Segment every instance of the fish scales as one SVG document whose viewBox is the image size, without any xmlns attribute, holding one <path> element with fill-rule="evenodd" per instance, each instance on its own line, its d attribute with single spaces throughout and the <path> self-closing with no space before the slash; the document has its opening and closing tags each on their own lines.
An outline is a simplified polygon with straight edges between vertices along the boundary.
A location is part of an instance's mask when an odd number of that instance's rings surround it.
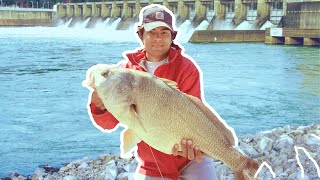
<svg viewBox="0 0 320 180">
<path fill-rule="evenodd" d="M 94 85 L 106 108 L 122 123 L 126 124 L 129 130 L 134 132 L 133 134 L 137 136 L 155 149 L 168 154 L 172 154 L 172 146 L 178 142 L 183 138 L 192 139 L 193 143 L 198 146 L 207 155 L 222 161 L 233 170 L 237 179 L 243 179 L 247 176 L 245 172 L 249 172 L 250 176 L 257 170 L 257 164 L 247 157 L 235 150 L 231 145 L 234 140 L 230 140 L 230 132 L 219 120 L 215 115 L 208 115 L 205 111 L 203 107 L 196 103 L 200 100 L 195 100 L 170 86 L 166 83 L 158 78 L 148 73 L 133 70 L 118 68 L 107 68 L 102 75 L 98 73 L 94 73 L 94 78 L 99 80 Z"/>
</svg>

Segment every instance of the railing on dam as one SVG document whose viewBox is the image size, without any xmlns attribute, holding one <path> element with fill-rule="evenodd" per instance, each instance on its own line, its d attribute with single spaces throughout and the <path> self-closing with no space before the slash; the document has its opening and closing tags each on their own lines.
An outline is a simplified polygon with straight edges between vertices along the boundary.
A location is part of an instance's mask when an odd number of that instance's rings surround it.
<svg viewBox="0 0 320 180">
<path fill-rule="evenodd" d="M 55 12 L 56 10 L 56 9 L 40 8 L 23 8 L 12 6 L 14 7 L 0 7 L 0 11 L 22 11 L 37 12 Z"/>
<path fill-rule="evenodd" d="M 53 26 L 54 24 L 54 19 L 55 21 L 54 14 L 56 13 L 56 9 L 35 8 L 29 8 L 9 7 L 0 7 L 0 26 Z"/>
</svg>

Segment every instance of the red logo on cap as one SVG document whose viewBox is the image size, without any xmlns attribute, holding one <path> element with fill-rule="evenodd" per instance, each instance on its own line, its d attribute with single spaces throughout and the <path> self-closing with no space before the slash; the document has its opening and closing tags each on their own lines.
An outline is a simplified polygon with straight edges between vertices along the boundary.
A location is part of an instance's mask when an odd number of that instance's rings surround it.
<svg viewBox="0 0 320 180">
<path fill-rule="evenodd" d="M 155 15 L 156 19 L 158 19 L 164 20 L 164 13 L 162 12 L 156 12 L 156 17 Z"/>
</svg>

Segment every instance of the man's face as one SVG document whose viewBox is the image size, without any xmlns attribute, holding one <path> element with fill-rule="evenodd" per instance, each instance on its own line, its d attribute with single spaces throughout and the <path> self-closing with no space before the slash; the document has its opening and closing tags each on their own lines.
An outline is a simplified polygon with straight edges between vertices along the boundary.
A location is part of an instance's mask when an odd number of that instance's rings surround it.
<svg viewBox="0 0 320 180">
<path fill-rule="evenodd" d="M 170 29 L 169 29 L 165 27 L 158 27 L 149 31 L 145 31 L 143 35 L 143 44 L 144 44 L 147 55 L 148 60 L 155 61 L 159 61 L 165 59 L 168 55 L 169 50 L 172 42 L 172 37 Z"/>
</svg>

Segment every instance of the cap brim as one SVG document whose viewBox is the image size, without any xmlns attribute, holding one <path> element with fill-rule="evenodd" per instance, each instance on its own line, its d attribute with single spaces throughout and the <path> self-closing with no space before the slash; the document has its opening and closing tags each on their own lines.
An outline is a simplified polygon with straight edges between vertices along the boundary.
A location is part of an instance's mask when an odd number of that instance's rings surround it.
<svg viewBox="0 0 320 180">
<path fill-rule="evenodd" d="M 145 30 L 145 31 L 149 31 L 155 28 L 163 26 L 166 27 L 172 31 L 173 31 L 171 27 L 165 23 L 161 21 L 156 21 L 152 22 L 143 24 L 143 26 Z"/>
</svg>

